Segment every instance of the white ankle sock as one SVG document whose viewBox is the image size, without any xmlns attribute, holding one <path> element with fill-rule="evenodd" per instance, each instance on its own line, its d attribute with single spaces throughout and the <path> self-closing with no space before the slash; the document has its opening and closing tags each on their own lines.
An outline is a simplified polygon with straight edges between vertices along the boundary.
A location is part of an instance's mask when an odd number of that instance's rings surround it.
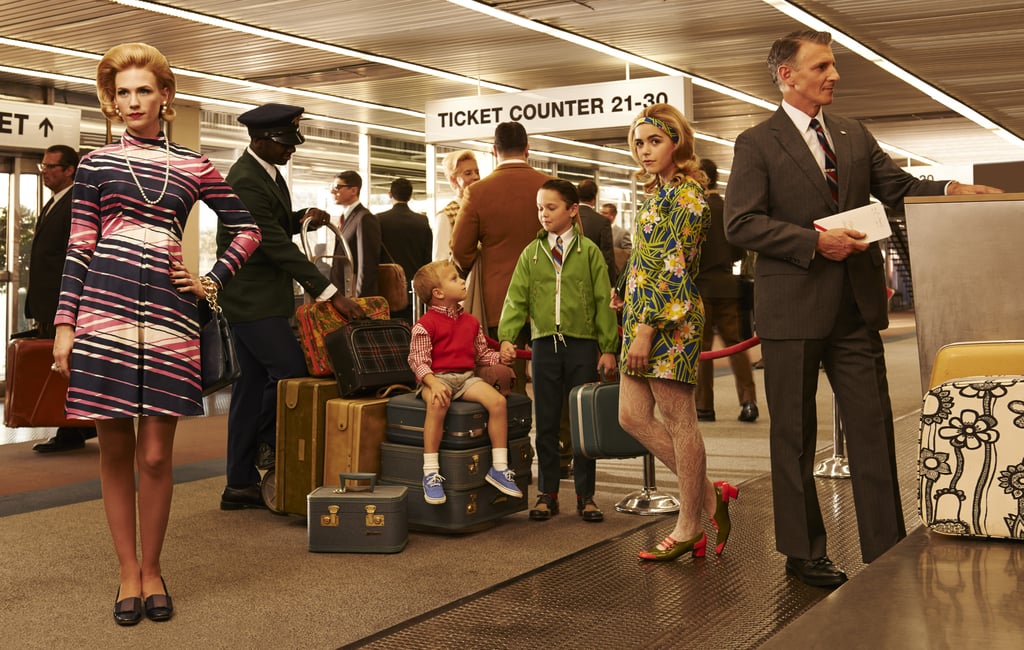
<svg viewBox="0 0 1024 650">
<path fill-rule="evenodd" d="M 492 448 L 492 466 L 499 471 L 506 471 L 508 468 L 508 449 L 507 448 Z"/>
<path fill-rule="evenodd" d="M 424 453 L 423 468 L 424 477 L 433 472 L 439 473 L 439 453 Z"/>
</svg>

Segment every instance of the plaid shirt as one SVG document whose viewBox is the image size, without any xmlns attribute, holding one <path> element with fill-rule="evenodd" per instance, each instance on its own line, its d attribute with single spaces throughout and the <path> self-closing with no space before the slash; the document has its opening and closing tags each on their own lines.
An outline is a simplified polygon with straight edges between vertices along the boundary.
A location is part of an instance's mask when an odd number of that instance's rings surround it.
<svg viewBox="0 0 1024 650">
<path fill-rule="evenodd" d="M 411 330 L 409 365 L 414 372 L 418 383 L 422 381 L 423 377 L 434 372 L 433 367 L 433 342 L 425 327 L 418 322 Z M 474 356 L 477 366 L 488 366 L 500 363 L 500 354 L 488 346 L 482 327 L 478 323 L 476 336 L 474 340 Z M 452 308 L 431 305 L 428 310 L 437 312 L 453 320 L 458 318 L 465 312 L 460 304 Z M 464 370 L 472 370 L 471 367 Z"/>
</svg>

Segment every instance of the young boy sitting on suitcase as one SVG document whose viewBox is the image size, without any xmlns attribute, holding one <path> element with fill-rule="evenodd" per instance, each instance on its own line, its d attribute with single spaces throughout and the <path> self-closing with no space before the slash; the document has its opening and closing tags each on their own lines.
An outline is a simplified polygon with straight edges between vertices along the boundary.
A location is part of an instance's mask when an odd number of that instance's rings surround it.
<svg viewBox="0 0 1024 650">
<path fill-rule="evenodd" d="M 488 348 L 480 322 L 473 316 L 463 311 L 460 304 L 467 296 L 466 284 L 453 264 L 447 261 L 436 261 L 421 267 L 413 277 L 413 289 L 428 309 L 412 328 L 409 361 L 419 385 L 419 393 L 427 405 L 424 427 L 424 499 L 429 504 L 443 504 L 447 500 L 442 485 L 438 452 L 442 436 L 445 417 L 452 399 L 460 399 L 480 403 L 489 413 L 487 428 L 492 446 L 492 465 L 485 480 L 504 494 L 522 499 L 523 494 L 514 481 L 514 473 L 508 466 L 508 427 L 506 398 L 488 383 L 475 375 L 476 366 L 491 366 L 501 363 L 499 353 Z"/>
<path fill-rule="evenodd" d="M 514 339 L 528 320 L 531 326 L 532 372 L 534 396 L 538 469 L 538 501 L 528 516 L 534 520 L 546 520 L 559 512 L 558 494 L 561 475 L 559 464 L 559 433 L 562 411 L 571 389 L 580 384 L 597 381 L 600 371 L 610 378 L 616 371 L 615 352 L 619 346 L 616 313 L 609 307 L 610 285 L 607 267 L 600 250 L 574 223 L 578 214 L 578 193 L 570 181 L 550 180 L 540 187 L 537 198 L 538 218 L 543 228 L 520 255 L 505 299 L 498 330 L 502 360 L 507 362 L 515 357 Z M 577 513 L 587 522 L 603 521 L 603 513 L 594 502 L 596 463 L 574 450 L 573 463 Z"/>
</svg>

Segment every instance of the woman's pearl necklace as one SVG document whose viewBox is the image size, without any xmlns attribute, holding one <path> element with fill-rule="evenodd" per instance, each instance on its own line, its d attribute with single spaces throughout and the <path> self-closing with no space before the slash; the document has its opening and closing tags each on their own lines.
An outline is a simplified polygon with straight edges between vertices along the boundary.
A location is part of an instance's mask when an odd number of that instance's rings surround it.
<svg viewBox="0 0 1024 650">
<path fill-rule="evenodd" d="M 134 171 L 131 165 L 124 142 L 124 137 L 121 142 L 122 153 L 127 167 L 144 201 L 150 205 L 156 205 L 164 198 L 169 182 L 169 171 L 170 161 L 169 140 L 165 137 L 166 156 L 165 169 L 165 177 L 163 187 L 159 196 L 154 200 L 150 200 Z"/>
</svg>

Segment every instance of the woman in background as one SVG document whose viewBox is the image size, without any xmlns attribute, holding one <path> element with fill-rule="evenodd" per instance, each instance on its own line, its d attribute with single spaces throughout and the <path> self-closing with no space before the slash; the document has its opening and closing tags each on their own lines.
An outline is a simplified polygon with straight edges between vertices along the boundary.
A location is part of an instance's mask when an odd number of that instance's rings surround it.
<svg viewBox="0 0 1024 650">
<path fill-rule="evenodd" d="M 452 188 L 456 194 L 456 198 L 450 202 L 436 215 L 435 228 L 434 260 L 448 260 L 451 256 L 450 241 L 455 219 L 459 211 L 460 204 L 465 188 L 472 183 L 480 179 L 479 167 L 473 151 L 467 150 L 453 151 L 446 155 L 442 162 L 442 166 Z"/>
<path fill-rule="evenodd" d="M 635 218 L 632 250 L 624 276 L 625 285 L 612 292 L 612 308 L 624 308 L 619 411 L 620 424 L 677 475 L 680 507 L 674 530 L 655 547 L 638 553 L 642 560 L 671 561 L 688 552 L 697 557 L 705 555 L 706 537 L 702 527 L 701 508 L 708 514 L 717 530 L 716 552 L 721 554 L 731 529 L 727 505 L 739 492 L 724 481 L 713 485 L 706 476 L 705 447 L 697 423 L 694 394 L 704 321 L 703 307 L 694 281 L 709 223 L 709 212 L 704 196 L 705 176 L 694 153 L 694 132 L 678 109 L 666 104 L 656 104 L 642 110 L 629 129 L 629 146 L 634 159 L 642 168 L 634 174 L 649 195 Z"/>
<path fill-rule="evenodd" d="M 54 370 L 69 378 L 66 412 L 69 418 L 95 420 L 99 441 L 103 502 L 121 572 L 113 617 L 119 625 L 135 625 L 144 615 L 159 622 L 173 616 L 173 604 L 162 577 L 160 557 L 168 522 L 173 488 L 172 447 L 178 416 L 202 415 L 197 299 L 213 293 L 227 282 L 261 242 L 260 232 L 247 210 L 206 157 L 167 140 L 160 123 L 174 120 L 175 79 L 166 58 L 149 44 L 120 44 L 106 53 L 97 67 L 97 93 L 103 113 L 111 120 L 126 125 L 122 138 L 83 157 L 73 187 L 73 220 L 55 325 Z M 190 211 L 198 199 L 204 201 L 235 234 L 231 245 L 206 276 L 194 277 L 182 263 L 181 237 Z M 141 545 L 141 561 L 136 552 L 137 532 Z M 139 473 L 137 503 L 135 476 L 136 465 Z"/>
</svg>

